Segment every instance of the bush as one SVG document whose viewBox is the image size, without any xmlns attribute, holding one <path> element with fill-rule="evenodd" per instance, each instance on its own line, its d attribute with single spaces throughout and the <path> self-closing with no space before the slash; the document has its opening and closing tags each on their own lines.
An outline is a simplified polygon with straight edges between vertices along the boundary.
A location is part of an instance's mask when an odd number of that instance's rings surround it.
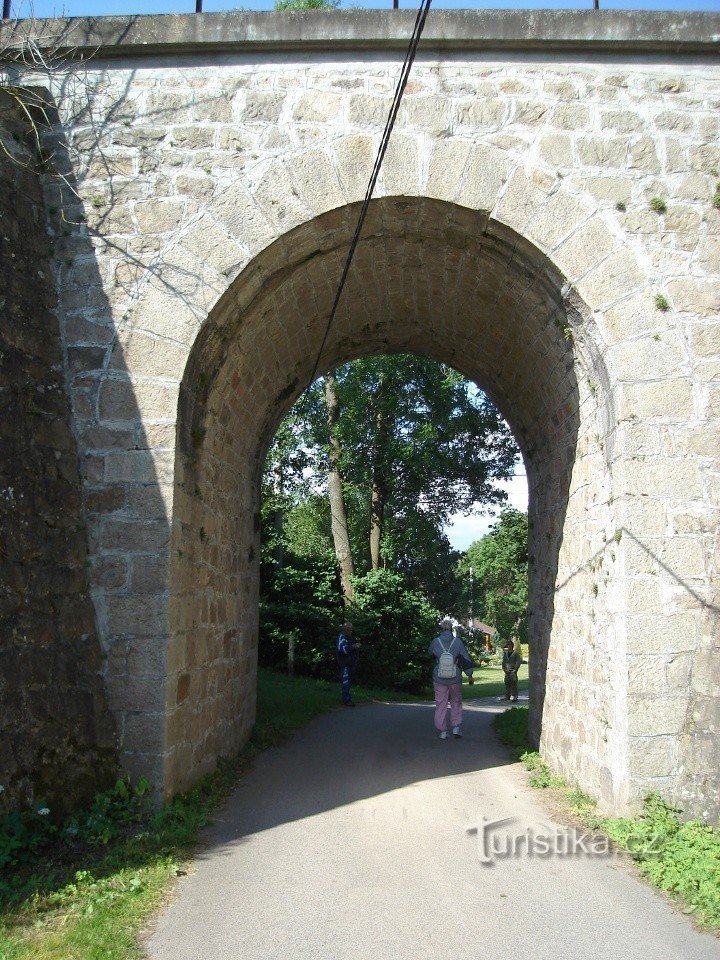
<svg viewBox="0 0 720 960">
<path fill-rule="evenodd" d="M 437 633 L 440 614 L 423 594 L 411 588 L 400 573 L 380 568 L 354 580 L 355 596 L 349 619 L 354 623 L 357 635 L 362 645 L 359 672 L 362 682 L 368 685 L 421 693 L 428 687 L 431 679 L 431 661 L 427 654 L 427 647 Z"/>
<path fill-rule="evenodd" d="M 279 570 L 269 563 L 263 565 L 260 607 L 259 665 L 281 670 L 287 669 L 288 640 L 293 635 L 295 642 L 295 669 L 298 674 L 335 680 L 337 671 L 334 656 L 334 647 L 339 628 L 345 619 L 334 555 L 330 553 L 314 558 L 297 556 L 286 551 L 284 566 Z"/>
<path fill-rule="evenodd" d="M 287 669 L 288 640 L 294 636 L 295 669 L 298 674 L 324 679 L 337 680 L 335 645 L 342 622 L 348 619 L 354 623 L 357 637 L 361 644 L 358 680 L 369 686 L 418 693 L 425 691 L 431 678 L 431 662 L 426 652 L 430 641 L 438 632 L 439 613 L 421 592 L 410 587 L 403 574 L 383 569 L 355 578 L 355 600 L 347 610 L 343 607 L 334 554 L 329 553 L 319 559 L 285 553 L 285 565 L 279 570 L 269 563 L 263 566 L 263 582 L 260 605 L 259 661 L 261 666 L 283 671 Z"/>
<path fill-rule="evenodd" d="M 340 0 L 276 0 L 274 6 L 274 10 L 278 12 L 290 12 L 310 10 L 332 10 L 340 7 Z"/>
</svg>

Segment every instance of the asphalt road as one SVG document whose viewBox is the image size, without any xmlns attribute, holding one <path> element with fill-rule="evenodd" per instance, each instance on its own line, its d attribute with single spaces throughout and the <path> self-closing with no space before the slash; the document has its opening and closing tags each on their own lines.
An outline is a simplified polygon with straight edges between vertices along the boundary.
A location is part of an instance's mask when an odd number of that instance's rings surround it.
<svg viewBox="0 0 720 960">
<path fill-rule="evenodd" d="M 720 940 L 699 932 L 616 856 L 502 856 L 488 866 L 480 862 L 478 836 L 470 829 L 482 819 L 515 818 L 493 832 L 495 849 L 508 850 L 504 829 L 517 836 L 530 829 L 552 841 L 555 827 L 518 765 L 509 764 L 488 727 L 497 705 L 478 702 L 466 708 L 463 740 L 440 741 L 433 732 L 431 705 L 367 705 L 320 718 L 287 742 L 261 756 L 206 834 L 206 844 L 156 923 L 146 947 L 152 960 L 361 960 L 467 960 L 487 957 L 496 960 L 702 960 L 720 957 Z"/>
</svg>

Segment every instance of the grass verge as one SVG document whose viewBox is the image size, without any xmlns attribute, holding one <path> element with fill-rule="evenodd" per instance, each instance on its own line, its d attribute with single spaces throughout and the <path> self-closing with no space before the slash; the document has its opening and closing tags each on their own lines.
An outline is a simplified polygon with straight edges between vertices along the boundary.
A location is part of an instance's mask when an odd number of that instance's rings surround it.
<svg viewBox="0 0 720 960">
<path fill-rule="evenodd" d="M 593 799 L 562 778 L 554 775 L 539 753 L 529 750 L 528 731 L 528 709 L 524 707 L 510 709 L 496 716 L 493 723 L 498 739 L 507 746 L 514 757 L 523 761 L 530 772 L 529 785 L 539 789 L 550 789 L 569 811 L 591 829 L 604 831 L 617 846 L 628 852 L 650 882 L 673 897 L 686 914 L 692 914 L 700 925 L 709 928 L 720 929 L 720 832 L 698 819 L 681 822 L 681 811 L 665 802 L 655 793 L 645 798 L 642 813 L 636 817 L 612 818 L 598 816 Z"/>
<path fill-rule="evenodd" d="M 475 671 L 474 678 L 474 683 L 471 687 L 464 677 L 463 682 L 463 699 L 497 696 L 505 696 L 504 675 L 501 667 L 494 665 L 485 665 Z M 522 664 L 518 676 L 518 690 L 522 692 L 527 690 L 529 686 L 528 665 Z"/>
<path fill-rule="evenodd" d="M 172 878 L 183 873 L 183 865 L 192 852 L 199 831 L 257 754 L 315 718 L 339 706 L 339 684 L 285 676 L 259 671 L 257 721 L 250 741 L 236 758 L 219 762 L 217 769 L 190 790 L 158 810 L 153 810 L 148 783 L 132 784 L 121 780 L 110 790 L 97 796 L 92 808 L 63 823 L 55 825 L 43 809 L 0 817 L 0 960 L 134 960 L 142 955 L 138 942 L 139 931 L 161 903 Z M 392 692 L 353 688 L 356 701 L 414 699 Z"/>
</svg>

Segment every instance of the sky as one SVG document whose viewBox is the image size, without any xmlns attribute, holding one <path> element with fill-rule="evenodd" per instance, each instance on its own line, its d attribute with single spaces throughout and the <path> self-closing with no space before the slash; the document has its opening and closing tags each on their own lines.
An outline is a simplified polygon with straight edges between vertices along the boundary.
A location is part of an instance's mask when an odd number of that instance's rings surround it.
<svg viewBox="0 0 720 960">
<path fill-rule="evenodd" d="M 194 13 L 196 0 L 12 0 L 12 16 L 28 16 L 32 6 L 35 17 L 120 15 L 127 14 Z M 433 0 L 433 8 L 514 9 L 535 9 L 542 8 L 583 9 L 592 7 L 592 0 L 584 3 L 580 0 L 481 0 L 477 3 L 470 0 Z M 601 9 L 633 9 L 720 12 L 720 0 L 600 0 Z M 267 10 L 272 8 L 274 0 L 204 0 L 203 9 L 208 13 L 241 7 L 247 10 Z M 342 6 L 369 8 L 392 8 L 392 0 L 343 0 Z M 418 4 L 409 0 L 400 0 L 401 8 L 415 9 Z"/>
<path fill-rule="evenodd" d="M 480 504 L 476 505 L 478 512 L 466 517 L 461 514 L 454 515 L 451 519 L 451 523 L 445 528 L 445 532 L 451 544 L 455 549 L 463 551 L 473 542 L 482 538 L 488 531 L 503 508 L 512 507 L 526 512 L 528 504 L 527 480 L 523 468 L 519 466 L 517 474 L 510 480 L 497 485 L 508 493 L 508 499 L 502 508 L 497 508 L 491 511 L 481 511 Z"/>
</svg>

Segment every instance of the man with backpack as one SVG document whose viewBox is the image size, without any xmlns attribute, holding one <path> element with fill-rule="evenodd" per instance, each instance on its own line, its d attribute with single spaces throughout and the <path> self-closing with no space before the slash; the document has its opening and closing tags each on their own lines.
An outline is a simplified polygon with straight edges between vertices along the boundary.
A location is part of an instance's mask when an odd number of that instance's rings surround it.
<svg viewBox="0 0 720 960">
<path fill-rule="evenodd" d="M 351 694 L 351 684 L 357 665 L 360 643 L 352 640 L 354 628 L 352 623 L 346 622 L 343 626 L 336 645 L 336 659 L 340 672 L 341 691 L 342 701 L 345 706 L 355 706 Z"/>
<path fill-rule="evenodd" d="M 474 667 L 463 642 L 459 636 L 454 635 L 452 619 L 446 618 L 440 624 L 442 631 L 431 643 L 427 652 L 437 658 L 433 673 L 433 682 L 436 706 L 434 720 L 435 726 L 443 740 L 447 739 L 447 706 L 450 701 L 450 720 L 454 738 L 461 738 L 462 708 L 462 671 L 467 674 L 470 684 L 473 683 L 472 675 Z"/>
</svg>

